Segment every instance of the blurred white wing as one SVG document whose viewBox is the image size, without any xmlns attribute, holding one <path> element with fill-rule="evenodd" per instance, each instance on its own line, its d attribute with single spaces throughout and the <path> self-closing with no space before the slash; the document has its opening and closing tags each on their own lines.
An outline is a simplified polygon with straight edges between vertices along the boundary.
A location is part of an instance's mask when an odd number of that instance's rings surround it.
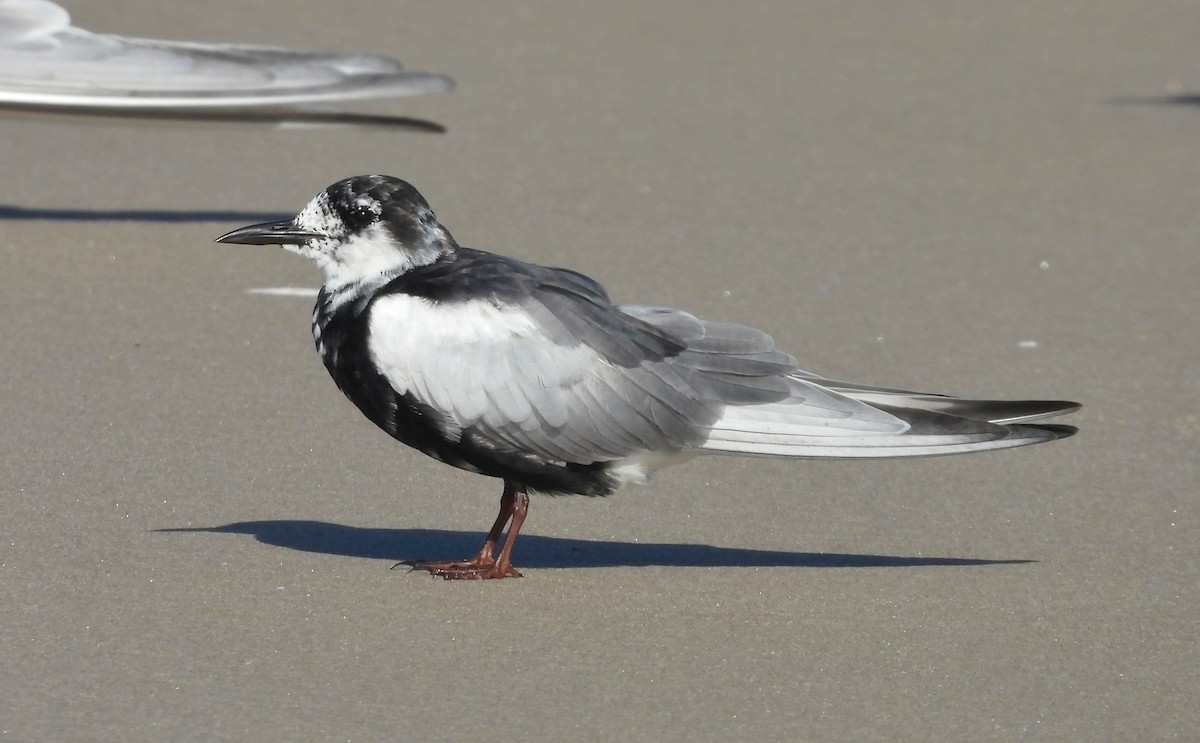
<svg viewBox="0 0 1200 743">
<path fill-rule="evenodd" d="M 164 41 L 95 34 L 70 25 L 69 13 L 49 0 L 0 0 L 0 104 L 70 108 L 188 110 L 277 107 L 326 102 L 451 91 L 454 81 L 442 75 L 404 71 L 399 61 L 380 56 L 322 54 L 268 47 Z"/>
</svg>

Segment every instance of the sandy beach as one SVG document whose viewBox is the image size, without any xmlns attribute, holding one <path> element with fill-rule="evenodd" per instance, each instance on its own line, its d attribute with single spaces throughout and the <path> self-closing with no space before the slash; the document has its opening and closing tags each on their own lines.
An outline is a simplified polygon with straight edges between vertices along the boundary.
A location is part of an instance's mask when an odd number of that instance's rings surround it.
<svg viewBox="0 0 1200 743">
<path fill-rule="evenodd" d="M 382 2 L 336 4 L 222 0 L 153 10 L 134 0 L 107 0 L 70 6 L 75 24 L 102 33 L 384 54 L 458 80 L 453 93 L 356 104 L 359 121 L 169 120 L 0 112 L 0 307 L 5 327 L 0 554 L 0 740 L 25 741 L 612 741 L 1188 741 L 1200 736 L 1200 350 L 1199 4 L 1052 3 Z M 399 560 L 469 555 L 494 518 L 500 482 L 449 468 L 389 440 L 338 393 L 313 350 L 308 318 L 319 274 L 303 260 L 273 248 L 212 244 L 233 227 L 292 214 L 329 183 L 359 173 L 387 173 L 415 183 L 460 244 L 583 271 L 603 282 L 616 301 L 672 306 L 765 329 L 807 369 L 834 378 L 968 396 L 1079 400 L 1079 436 L 1039 447 L 918 461 L 823 462 L 705 457 L 605 499 L 535 497 L 515 559 L 524 579 L 451 583 L 390 567 Z"/>
</svg>

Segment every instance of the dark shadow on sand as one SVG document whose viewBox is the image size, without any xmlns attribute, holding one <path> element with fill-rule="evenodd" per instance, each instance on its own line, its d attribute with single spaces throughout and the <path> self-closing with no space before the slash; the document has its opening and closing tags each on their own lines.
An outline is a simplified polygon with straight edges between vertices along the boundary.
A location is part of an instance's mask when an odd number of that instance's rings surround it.
<svg viewBox="0 0 1200 743">
<path fill-rule="evenodd" d="M 417 118 L 377 114 L 314 109 L 261 108 L 257 109 L 194 109 L 170 111 L 150 108 L 139 109 L 131 107 L 122 109 L 99 107 L 60 107 L 13 103 L 0 103 L 0 112 L 10 112 L 15 115 L 45 118 L 92 120 L 101 123 L 128 121 L 172 121 L 229 124 L 245 124 L 289 126 L 297 128 L 383 128 L 428 133 L 446 133 L 446 127 L 438 122 Z"/>
<path fill-rule="evenodd" d="M 515 561 L 519 567 L 540 568 L 634 567 L 649 566 L 686 567 L 801 567 L 814 568 L 968 566 L 1031 563 L 1025 559 L 988 559 L 793 552 L 730 548 L 696 544 L 606 542 L 522 535 L 517 546 Z M 249 534 L 262 543 L 301 551 L 384 560 L 394 563 L 419 560 L 463 559 L 475 554 L 483 540 L 483 533 L 442 530 L 362 528 L 315 521 L 278 520 L 233 523 L 214 527 L 156 529 L 160 532 L 197 532 Z"/>
<path fill-rule="evenodd" d="M 1117 105 L 1169 106 L 1181 106 L 1200 107 L 1200 93 L 1182 93 L 1173 95 L 1151 96 L 1131 96 L 1112 99 L 1109 103 Z"/>
<path fill-rule="evenodd" d="M 122 221 L 160 223 L 214 222 L 250 223 L 276 221 L 293 218 L 294 214 L 223 210 L 168 210 L 134 209 L 100 210 L 83 209 L 31 208 L 0 204 L 0 221 L 9 220 L 95 222 L 118 222 Z"/>
</svg>

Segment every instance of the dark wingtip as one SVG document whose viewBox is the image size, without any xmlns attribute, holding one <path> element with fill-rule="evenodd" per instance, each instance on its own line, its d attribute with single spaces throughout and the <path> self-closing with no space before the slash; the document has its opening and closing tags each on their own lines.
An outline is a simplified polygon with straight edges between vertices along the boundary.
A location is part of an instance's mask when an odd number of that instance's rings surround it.
<svg viewBox="0 0 1200 743">
<path fill-rule="evenodd" d="M 1059 414 L 1067 414 L 1075 412 L 1082 408 L 1082 404 L 1077 402 L 1069 401 L 1051 401 L 1046 403 L 1049 406 L 1054 406 L 1057 410 Z"/>
<path fill-rule="evenodd" d="M 1070 437 L 1078 433 L 1078 428 L 1073 426 L 1054 424 L 1020 424 L 1011 426 L 1012 430 L 1018 435 L 1028 440 L 1028 443 L 1041 443 Z"/>
<path fill-rule="evenodd" d="M 973 400 L 962 400 L 948 407 L 944 412 L 972 418 L 985 420 L 1004 425 L 1011 425 L 1029 423 L 1039 420 L 1073 413 L 1082 407 L 1079 403 L 1068 401 L 1044 400 L 993 401 Z"/>
<path fill-rule="evenodd" d="M 1040 425 L 1039 428 L 1054 434 L 1056 439 L 1060 439 L 1069 437 L 1075 435 L 1079 430 L 1077 427 L 1065 425 Z"/>
</svg>

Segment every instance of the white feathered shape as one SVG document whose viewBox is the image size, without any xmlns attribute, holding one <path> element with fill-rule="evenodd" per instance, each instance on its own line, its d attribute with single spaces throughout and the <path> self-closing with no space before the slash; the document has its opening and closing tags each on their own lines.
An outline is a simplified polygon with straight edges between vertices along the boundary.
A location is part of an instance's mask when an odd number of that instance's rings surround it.
<svg viewBox="0 0 1200 743">
<path fill-rule="evenodd" d="M 454 80 L 441 75 L 405 71 L 397 60 L 382 56 L 324 54 L 270 47 L 157 40 L 97 34 L 72 26 L 67 10 L 47 0 L 0 0 L 0 104 L 58 109 L 169 110 L 225 110 L 241 108 L 275 108 L 339 101 L 444 92 L 454 88 Z"/>
</svg>

